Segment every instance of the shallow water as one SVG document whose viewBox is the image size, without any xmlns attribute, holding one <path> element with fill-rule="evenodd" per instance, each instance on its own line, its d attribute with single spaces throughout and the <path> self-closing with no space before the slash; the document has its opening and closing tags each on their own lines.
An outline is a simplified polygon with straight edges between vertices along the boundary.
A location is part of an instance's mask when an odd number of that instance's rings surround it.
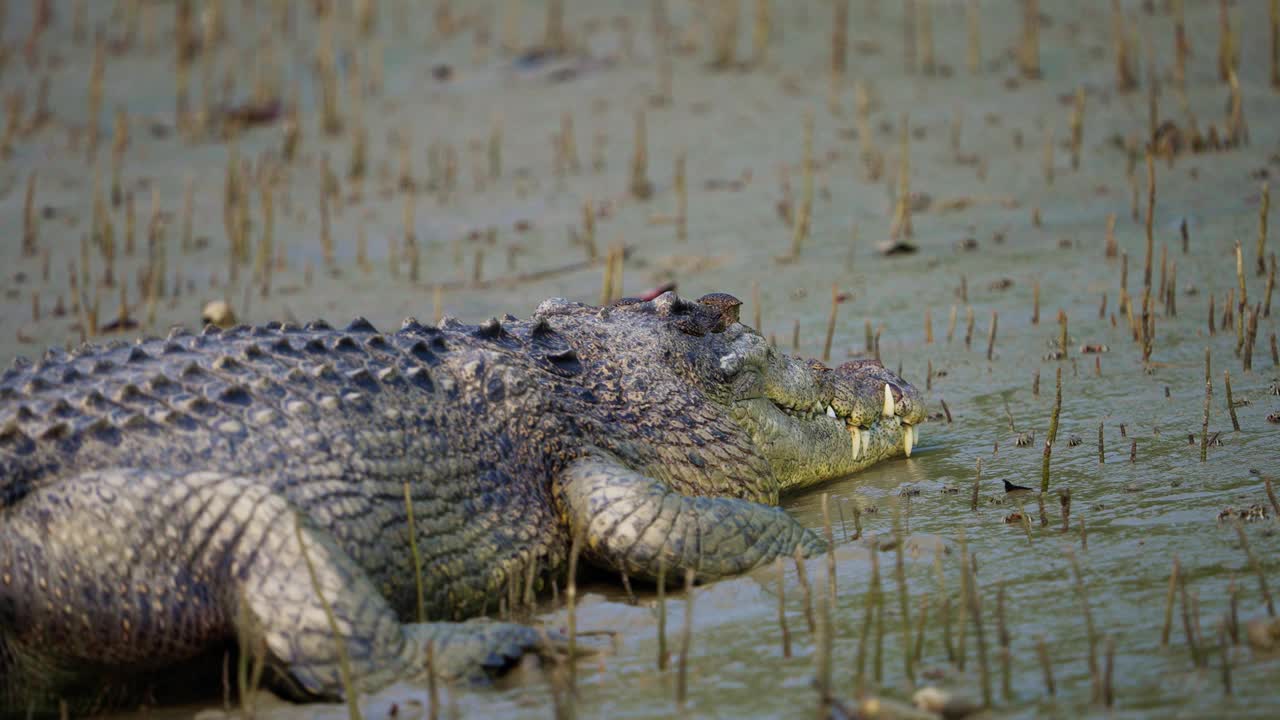
<svg viewBox="0 0 1280 720">
<path fill-rule="evenodd" d="M 931 549 L 905 561 L 914 632 L 922 597 L 931 604 L 915 685 L 938 684 L 980 699 L 976 642 L 970 627 L 964 672 L 948 661 L 939 620 L 943 597 L 950 597 L 959 633 L 959 542 L 975 554 L 997 716 L 1074 717 L 1082 714 L 1264 717 L 1274 714 L 1279 658 L 1231 646 L 1233 696 L 1224 699 L 1216 637 L 1234 581 L 1242 620 L 1266 614 L 1261 594 L 1232 526 L 1216 521 L 1220 510 L 1268 504 L 1260 475 L 1278 476 L 1280 428 L 1265 418 L 1280 409 L 1269 343 L 1277 316 L 1259 318 L 1253 373 L 1242 372 L 1233 331 L 1207 332 L 1207 300 L 1214 295 L 1219 318 L 1236 279 L 1233 243 L 1243 243 L 1245 269 L 1253 268 L 1260 183 L 1277 165 L 1277 94 L 1267 86 L 1266 3 L 1238 3 L 1231 16 L 1243 49 L 1240 79 L 1252 142 L 1246 148 L 1157 162 L 1156 278 L 1162 246 L 1177 265 L 1178 317 L 1158 311 L 1149 369 L 1118 310 L 1121 262 L 1103 257 L 1106 216 L 1116 213 L 1116 241 L 1129 258 L 1128 289 L 1142 292 L 1143 226 L 1130 217 L 1124 153 L 1111 138 L 1144 138 L 1147 126 L 1146 90 L 1115 92 L 1108 3 L 1089 3 L 1074 14 L 1041 2 L 1043 79 L 1008 86 L 1021 16 L 1017 2 L 982 2 L 983 73 L 965 71 L 964 3 L 933 3 L 937 53 L 954 77 L 907 76 L 902 69 L 902 20 L 892 3 L 854 3 L 849 71 L 831 106 L 827 78 L 829 3 L 775 3 L 775 41 L 764 69 L 722 73 L 708 71 L 703 5 L 667 2 L 678 37 L 699 44 L 698 52 L 675 57 L 674 105 L 648 109 L 650 201 L 627 196 L 633 110 L 657 89 L 647 3 L 568 3 L 568 26 L 582 36 L 588 21 L 627 16 L 636 36 L 631 57 L 607 21 L 588 34 L 589 59 L 521 69 L 492 48 L 477 58 L 471 30 L 440 39 L 427 12 L 400 14 L 398 2 L 383 6 L 384 92 L 366 103 L 371 175 L 360 198 L 332 218 L 340 275 L 324 273 L 315 200 L 322 152 L 342 176 L 350 140 L 318 135 L 308 60 L 316 35 L 308 12 L 297 6 L 298 33 L 275 57 L 299 85 L 305 109 L 301 158 L 282 183 L 274 231 L 288 253 L 271 298 L 225 288 L 226 244 L 220 213 L 227 144 L 150 137 L 147 124 L 172 120 L 171 40 L 108 60 L 99 169 L 109 181 L 109 112 L 119 103 L 133 116 L 124 173 L 143 227 L 154 185 L 160 208 L 179 216 L 184 175 L 196 181 L 195 235 L 209 237 L 207 249 L 169 255 L 194 288 L 157 308 L 156 327 L 197 322 L 202 302 L 226 295 L 245 321 L 364 314 L 380 326 L 433 313 L 432 286 L 448 282 L 441 309 L 471 322 L 508 311 L 524 316 L 547 295 L 597 301 L 602 265 L 519 280 L 517 274 L 572 265 L 585 251 L 567 239 L 587 198 L 610 211 L 598 220 L 597 243 L 629 246 L 623 286 L 629 294 L 675 279 L 684 295 L 727 290 L 746 300 L 742 316 L 789 347 L 793 322 L 800 322 L 800 354 L 820 356 L 831 285 L 851 294 L 836 323 L 833 361 L 864 351 L 864 322 L 881 328 L 882 360 L 922 388 L 931 362 L 930 411 L 946 401 L 953 419 L 927 422 L 914 455 L 786 499 L 786 507 L 810 527 L 822 528 L 821 497 L 829 495 L 837 540 L 852 531 L 852 506 L 859 505 L 864 536 L 890 536 L 896 506 L 908 535 L 945 544 L 940 580 Z M 50 71 L 54 126 L 20 139 L 0 172 L 3 278 L 0 347 L 5 357 L 80 338 L 73 317 L 50 317 L 91 216 L 91 174 L 66 138 L 87 122 L 84 98 L 93 51 L 71 41 L 71 10 L 62 5 L 40 48 L 63 59 Z M 813 637 L 805 626 L 799 580 L 790 566 L 784 582 L 794 657 L 783 659 L 772 570 L 696 589 L 687 711 L 697 715 L 767 717 L 816 709 Z M 596 584 L 581 604 L 578 626 L 617 631 L 616 648 L 579 666 L 580 716 L 657 717 L 675 714 L 675 671 L 656 671 L 657 621 L 649 589 L 633 607 L 612 584 Z M 413 226 L 423 248 L 423 280 L 413 287 L 403 263 L 389 276 L 387 238 L 402 235 L 403 198 L 394 192 L 398 153 L 387 134 L 412 132 L 414 175 L 426 177 L 428 143 L 450 143 L 458 150 L 458 189 L 446 204 L 420 192 Z M 870 564 L 859 543 L 838 550 L 832 682 L 839 698 L 851 698 Z M 1221 123 L 1227 88 L 1215 75 L 1217 4 L 1186 3 L 1193 55 L 1185 94 L 1202 127 Z M 815 112 L 816 193 L 811 234 L 798 261 L 781 263 L 792 233 L 776 212 L 783 176 L 799 198 L 802 117 Z M 912 191 L 931 195 L 932 206 L 913 215 L 915 255 L 882 257 L 873 248 L 889 235 L 900 117 L 910 117 Z M 547 683 L 531 671 L 503 687 L 447 694 L 462 715 L 546 716 L 553 711 Z M 1209 656 L 1209 667 L 1194 670 L 1178 612 L 1168 648 L 1159 644 L 1169 572 L 1175 554 L 1186 571 Z M 908 699 L 892 550 L 878 554 L 886 592 L 881 694 Z M 1088 635 L 1072 577 L 1070 553 L 1080 562 L 1101 657 L 1109 637 L 1114 643 L 1114 710 L 1091 703 Z M 37 205 L 58 211 L 41 223 L 40 244 L 51 253 L 52 280 L 42 284 L 40 260 L 19 258 L 24 182 L 39 171 Z M 1000 480 L 1037 488 L 1059 367 L 1064 395 L 1043 528 L 1034 494 L 1005 496 Z M 851 135 L 857 82 L 873 87 L 872 146 L 884 154 L 885 176 L 869 181 Z M 505 126 L 503 176 L 476 189 L 468 141 L 485 141 L 499 112 Z M 1172 64 L 1172 20 L 1122 3 L 1164 75 Z M 689 240 L 681 244 L 660 217 L 675 212 L 671 165 L 682 148 L 689 154 Z M 1059 99 L 1081 85 L 1089 92 L 1081 167 L 1072 172 L 1065 147 L 1070 107 Z M 573 113 L 580 170 L 555 178 L 549 136 L 559 129 L 561 110 Z M 1280 539 L 1274 517 L 1244 526 L 1250 544 L 1275 589 Z M 367 716 L 422 711 L 425 690 L 398 686 L 366 700 Z M 1011 645 L 1011 697 L 1001 697 L 995 605 L 1001 585 Z M 1205 348 L 1213 357 L 1210 431 L 1222 440 L 1199 462 Z M 279 149 L 279 128 L 250 130 L 238 143 L 242 159 Z M 955 160 L 948 139 L 954 114 L 963 115 L 959 150 L 985 158 L 986 176 Z M 483 286 L 471 286 L 477 245 L 468 231 L 495 227 L 496 245 L 484 249 Z M 34 75 L 10 58 L 2 89 L 34 95 Z M 1058 695 L 1047 698 L 1034 648 L 1042 637 L 1050 649 Z M 504 3 L 453 4 L 455 14 L 492 19 L 496 41 Z M 666 607 L 669 647 L 676 648 L 686 606 L 677 592 Z M 10 7 L 5 41 L 16 43 L 30 25 L 30 7 Z M 1045 360 L 1058 338 L 1057 310 L 1069 316 L 1069 359 Z M 261 715 L 346 714 L 344 706 L 274 706 Z M 540 36 L 542 5 L 522 3 L 527 45 Z M 1175 95 L 1164 81 L 1160 117 L 1186 124 Z M 1221 384 L 1230 372 L 1241 430 L 1232 432 Z M 1054 183 L 1042 176 L 1044 136 L 1054 128 Z M 90 19 L 116 34 L 124 22 L 93 2 Z M 355 235 L 367 231 L 371 270 L 355 267 Z M 1057 490 L 1071 489 L 1071 529 L 1062 533 Z M 243 97 L 249 74 L 222 51 L 218 75 L 233 68 Z M 977 460 L 983 464 L 978 510 L 968 509 Z M 168 5 L 153 14 L 161 39 L 172 31 Z M 1246 273 L 1250 302 L 1261 301 L 1265 279 Z M 992 312 L 1000 313 L 992 360 L 985 353 Z M 826 587 L 824 560 L 807 569 L 814 588 Z M 453 66 L 454 80 L 437 83 L 429 72 L 443 62 Z M 746 178 L 742 190 L 708 189 L 707 182 Z M 592 169 L 595 134 L 603 134 L 603 170 Z M 966 308 L 977 318 L 971 348 L 964 344 Z M 1006 515 L 1030 512 L 1030 538 Z M 150 710 L 149 715 L 187 716 L 199 707 Z M 742 18 L 740 56 L 748 54 L 750 21 Z M 1035 282 L 1040 286 L 1040 322 L 1030 319 Z M 142 265 L 141 254 L 121 260 L 122 276 Z M 547 74 L 567 66 L 577 75 L 555 84 Z M 1179 221 L 1190 229 L 1189 254 L 1180 251 Z M 102 314 L 113 317 L 116 291 L 105 291 Z M 41 296 L 42 320 L 31 320 L 31 293 Z M 1104 423 L 1105 464 L 1098 463 L 1098 423 Z M 951 308 L 960 315 L 953 340 L 946 340 Z M 564 612 L 547 607 L 546 622 L 563 625 Z M 1016 446 L 1017 432 L 1035 432 L 1031 446 Z M 232 36 L 243 49 L 255 44 L 247 31 Z M 1082 354 L 1084 344 L 1108 346 L 1102 355 Z M 972 206 L 947 212 L 946 201 L 964 199 Z M 225 3 L 230 19 L 241 18 L 240 3 Z M 933 343 L 926 342 L 925 311 L 931 314 Z"/>
</svg>

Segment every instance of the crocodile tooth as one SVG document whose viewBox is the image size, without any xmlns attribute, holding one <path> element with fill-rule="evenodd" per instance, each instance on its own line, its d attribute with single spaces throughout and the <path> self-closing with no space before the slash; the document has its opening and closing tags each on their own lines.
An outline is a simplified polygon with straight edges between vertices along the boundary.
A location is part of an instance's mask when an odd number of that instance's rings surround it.
<svg viewBox="0 0 1280 720">
<path fill-rule="evenodd" d="M 893 396 L 889 385 L 887 382 L 884 386 L 884 403 L 882 413 L 884 417 L 891 417 L 895 415 Z"/>
<path fill-rule="evenodd" d="M 856 426 L 852 426 L 849 428 L 849 432 L 851 439 L 851 445 L 853 457 L 855 461 L 861 458 L 862 443 L 861 430 Z"/>
<path fill-rule="evenodd" d="M 902 429 L 902 433 L 905 456 L 910 457 L 912 452 L 914 436 L 911 426 L 905 424 Z"/>
<path fill-rule="evenodd" d="M 837 415 L 834 409 L 831 405 L 828 405 L 826 409 L 826 415 L 831 418 L 837 418 Z"/>
<path fill-rule="evenodd" d="M 913 445 L 918 446 L 919 444 L 919 431 L 918 426 L 914 425 L 910 426 L 912 433 Z"/>
</svg>

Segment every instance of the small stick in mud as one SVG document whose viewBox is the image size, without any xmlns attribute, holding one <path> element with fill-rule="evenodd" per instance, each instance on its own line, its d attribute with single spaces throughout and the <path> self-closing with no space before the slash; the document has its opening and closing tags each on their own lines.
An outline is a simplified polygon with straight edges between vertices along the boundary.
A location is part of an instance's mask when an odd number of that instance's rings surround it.
<svg viewBox="0 0 1280 720">
<path fill-rule="evenodd" d="M 23 257 L 32 257 L 37 254 L 38 236 L 38 219 L 34 209 L 37 177 L 37 173 L 33 171 L 28 177 L 23 209 L 22 250 Z"/>
<path fill-rule="evenodd" d="M 1259 211 L 1259 223 L 1256 260 L 1256 275 L 1263 276 L 1267 274 L 1267 267 L 1265 259 L 1265 249 L 1268 232 L 1268 219 L 1270 199 L 1268 183 L 1264 182 L 1261 189 L 1261 199 Z"/>
<path fill-rule="evenodd" d="M 1104 430 L 1104 421 L 1100 421 L 1098 427 L 1098 458 L 1099 464 L 1105 464 L 1105 453 Z"/>
<path fill-rule="evenodd" d="M 1048 646 L 1043 637 L 1037 637 L 1036 644 L 1037 654 L 1041 668 L 1047 693 L 1051 696 L 1056 695 L 1056 688 Z"/>
<path fill-rule="evenodd" d="M 632 196 L 638 200 L 646 200 L 653 194 L 653 186 L 647 177 L 647 129 L 644 109 L 636 109 L 634 117 L 634 144 L 631 167 L 631 176 L 629 190 Z"/>
<path fill-rule="evenodd" d="M 411 557 L 414 565 L 414 573 L 417 603 L 416 608 L 416 618 L 419 623 L 425 622 L 425 599 L 421 559 L 417 545 L 417 539 L 413 506 L 410 483 L 406 480 L 403 487 Z"/>
<path fill-rule="evenodd" d="M 634 594 L 630 579 L 628 574 L 624 572 L 620 574 L 621 583 L 622 583 L 627 600 L 627 604 L 635 606 L 637 603 L 637 599 Z M 533 563 L 529 563 L 531 568 L 536 566 L 536 561 Z M 530 573 L 528 577 L 532 578 L 532 573 Z"/>
<path fill-rule="evenodd" d="M 920 609 L 919 618 L 916 624 L 917 629 L 915 639 L 915 644 L 911 651 L 915 659 L 918 660 L 923 657 L 925 631 L 929 617 L 928 613 L 930 602 L 928 595 L 922 595 L 920 599 Z"/>
<path fill-rule="evenodd" d="M 832 25 L 830 69 L 833 85 L 838 83 L 845 75 L 847 60 L 847 33 L 849 21 L 849 0 L 835 0 Z"/>
<path fill-rule="evenodd" d="M 1118 91 L 1122 93 L 1130 92 L 1137 86 L 1137 82 L 1131 61 L 1130 44 L 1130 34 L 1123 13 L 1117 0 L 1112 1 L 1112 28 L 1115 57 L 1116 86 Z"/>
<path fill-rule="evenodd" d="M 764 63 L 770 41 L 772 18 L 769 0 L 755 0 L 753 11 L 752 50 L 752 63 L 758 67 Z"/>
<path fill-rule="evenodd" d="M 1056 436 L 1057 434 L 1062 403 L 1062 369 L 1060 366 L 1056 369 L 1055 396 L 1055 402 L 1049 429 L 1047 436 L 1047 442 L 1051 444 L 1056 443 Z"/>
<path fill-rule="evenodd" d="M 1091 677 L 1096 679 L 1100 677 L 1098 666 L 1097 651 L 1097 638 L 1090 608 L 1087 589 L 1084 583 L 1078 559 L 1073 551 L 1068 550 L 1067 554 L 1072 567 L 1074 579 L 1074 589 L 1081 606 L 1089 648 L 1088 660 Z"/>
<path fill-rule="evenodd" d="M 785 567 L 783 557 L 778 557 L 775 566 L 777 577 L 778 619 L 780 626 L 783 658 L 792 658 L 790 633 L 787 621 L 785 609 Z M 661 669 L 663 664 L 661 658 L 659 668 Z"/>
<path fill-rule="evenodd" d="M 958 538 L 959 548 L 958 561 L 961 565 L 959 575 L 960 586 L 959 591 L 960 601 L 959 616 L 960 622 L 958 628 L 956 645 L 957 669 L 963 672 L 965 667 L 967 655 L 966 648 L 966 641 L 970 610 L 971 593 L 968 586 L 970 581 L 967 565 L 970 557 L 967 548 L 967 540 L 962 527 Z"/>
<path fill-rule="evenodd" d="M 1033 284 L 1033 308 L 1031 322 L 1034 325 L 1038 325 L 1040 316 L 1040 283 L 1038 279 L 1036 279 Z"/>
<path fill-rule="evenodd" d="M 1129 459 L 1131 464 L 1136 464 L 1137 456 L 1137 441 L 1132 439 L 1131 443 L 1130 454 Z"/>
<path fill-rule="evenodd" d="M 1205 355 L 1205 393 L 1202 417 L 1202 426 L 1200 446 L 1200 462 L 1207 462 L 1208 433 L 1209 419 L 1212 395 L 1212 389 L 1210 373 L 1210 349 L 1206 346 Z"/>
<path fill-rule="evenodd" d="M 1280 0 L 1271 0 L 1269 4 L 1270 50 L 1270 81 L 1273 88 L 1280 90 Z"/>
<path fill-rule="evenodd" d="M 763 332 L 762 325 L 762 309 L 760 295 L 759 280 L 752 280 L 752 299 L 754 323 L 754 329 L 758 332 Z"/>
<path fill-rule="evenodd" d="M 582 232 L 581 239 L 587 254 L 588 261 L 594 262 L 598 256 L 598 246 L 596 242 L 595 221 L 596 216 L 593 201 L 589 198 L 583 201 L 581 210 L 582 224 Z M 606 273 L 610 268 L 606 263 Z"/>
<path fill-rule="evenodd" d="M 1024 506 L 1020 503 L 1018 511 L 1019 523 L 1025 534 L 1029 544 L 1033 544 L 1033 538 L 1031 532 L 1031 527 L 1028 513 L 1026 511 Z"/>
<path fill-rule="evenodd" d="M 1102 685 L 1102 696 L 1104 707 L 1111 708 L 1114 704 L 1114 689 L 1113 682 L 1114 660 L 1116 645 L 1116 641 L 1114 635 L 1108 635 L 1105 648 L 1105 658 Z"/>
<path fill-rule="evenodd" d="M 981 42 L 979 8 L 978 0 L 968 0 L 965 7 L 967 35 L 966 54 L 966 68 L 970 75 L 977 75 L 981 70 Z"/>
<path fill-rule="evenodd" d="M 1005 585 L 1002 581 L 998 586 L 997 599 L 997 633 L 1000 650 L 1002 698 L 1007 702 L 1012 700 L 1011 675 L 1011 668 L 1010 635 L 1008 631 L 1005 614 Z"/>
<path fill-rule="evenodd" d="M 972 306 L 968 306 L 966 309 L 966 323 L 965 346 L 966 350 L 972 349 L 971 348 L 972 337 L 975 323 L 975 316 Z"/>
<path fill-rule="evenodd" d="M 1264 300 L 1263 317 L 1270 317 L 1271 300 L 1276 283 L 1276 265 L 1274 252 L 1271 256 L 1272 259 L 1267 277 L 1264 293 Z"/>
<path fill-rule="evenodd" d="M 567 630 L 568 654 L 569 658 L 574 658 L 576 654 L 577 627 L 576 616 L 577 587 L 576 576 L 578 561 L 584 539 L 583 531 L 576 531 L 574 535 L 571 546 L 568 565 L 568 574 L 566 581 Z M 569 662 L 569 689 L 571 693 L 576 693 L 576 687 L 577 673 L 575 667 L 576 663 Z"/>
<path fill-rule="evenodd" d="M 982 473 L 982 459 L 978 458 L 976 462 L 976 472 L 972 487 L 970 502 L 970 510 L 976 512 L 978 505 L 979 489 Z"/>
<path fill-rule="evenodd" d="M 1148 184 L 1147 207 L 1145 222 L 1145 235 L 1144 288 L 1150 290 L 1152 283 L 1152 274 L 1154 247 L 1153 231 L 1154 213 L 1156 198 L 1156 180 L 1154 158 L 1149 151 L 1146 155 L 1147 179 Z"/>
<path fill-rule="evenodd" d="M 1173 611 L 1180 575 L 1180 566 L 1176 553 L 1173 559 L 1166 597 L 1166 602 L 1164 614 L 1164 622 L 1162 627 L 1160 643 L 1161 647 L 1168 647 L 1172 629 Z"/>
<path fill-rule="evenodd" d="M 676 196 L 676 219 L 677 241 L 682 243 L 687 240 L 688 205 L 686 173 L 686 152 L 682 150 L 676 155 L 674 171 L 674 188 Z"/>
<path fill-rule="evenodd" d="M 1242 525 L 1236 521 L 1235 529 L 1243 550 L 1249 562 L 1251 568 L 1257 576 L 1259 585 L 1260 591 L 1266 603 L 1269 617 L 1276 617 L 1275 605 L 1267 584 L 1265 574 L 1255 555 L 1252 551 Z"/>
<path fill-rule="evenodd" d="M 440 717 L 439 708 L 439 696 L 435 658 L 435 639 L 428 640 L 426 659 L 426 669 L 428 677 L 428 719 L 435 720 Z"/>
<path fill-rule="evenodd" d="M 933 34 L 932 13 L 932 2 L 922 2 L 917 5 L 919 45 L 921 49 L 921 66 L 923 73 L 927 76 L 935 76 L 938 72 Z"/>
<path fill-rule="evenodd" d="M 737 29 L 741 10 L 740 2 L 717 2 L 712 5 L 710 25 L 710 42 L 713 51 L 711 67 L 718 70 L 728 70 L 735 65 L 735 52 L 739 34 Z"/>
<path fill-rule="evenodd" d="M 1233 431 L 1240 432 L 1240 426 L 1233 400 L 1230 375 L 1229 371 L 1224 371 L 1225 398 L 1227 407 L 1233 426 Z"/>
<path fill-rule="evenodd" d="M 1248 313 L 1248 320 L 1246 324 L 1243 350 L 1242 365 L 1244 372 L 1252 372 L 1252 358 L 1253 348 L 1256 340 L 1258 315 L 1261 313 L 1260 303 L 1252 309 L 1246 307 L 1244 311 Z"/>
<path fill-rule="evenodd" d="M 1052 444 L 1050 440 L 1046 438 L 1042 455 L 1041 478 L 1040 490 L 1041 494 L 1048 492 L 1050 473 L 1050 466 L 1052 451 Z M 1031 540 L 1029 534 L 1027 539 Z"/>
<path fill-rule="evenodd" d="M 877 552 L 873 550 L 872 554 L 873 560 L 874 604 L 876 613 L 875 622 L 875 641 L 873 661 L 873 677 L 877 686 L 883 682 L 883 664 L 884 638 L 886 633 L 884 623 L 884 596 L 878 564 L 876 559 Z"/>
<path fill-rule="evenodd" d="M 992 707 L 992 687 L 986 642 L 979 594 L 976 587 L 976 578 L 973 574 L 972 561 L 971 556 L 966 553 L 962 558 L 963 568 L 961 573 L 970 576 L 967 584 L 969 597 L 968 607 L 975 629 L 978 652 L 979 668 L 982 686 L 983 707 Z"/>
<path fill-rule="evenodd" d="M 1071 166 L 1073 171 L 1078 171 L 1079 167 L 1083 133 L 1083 123 L 1085 108 L 1085 93 L 1083 87 L 1078 87 L 1075 94 L 1073 110 L 1070 120 L 1071 139 L 1070 144 Z"/>
<path fill-rule="evenodd" d="M 854 684 L 859 694 L 864 692 L 865 684 L 866 652 L 870 639 L 873 617 L 879 598 L 880 583 L 879 574 L 878 551 L 873 549 L 871 553 L 871 579 L 868 585 L 864 605 L 864 612 L 855 664 L 855 671 Z"/>
<path fill-rule="evenodd" d="M 556 56 L 564 55 L 569 49 L 567 37 L 564 31 L 563 20 L 564 13 L 563 0 L 548 0 L 546 7 L 543 44 L 543 49 Z"/>
<path fill-rule="evenodd" d="M 952 415 L 944 399 L 939 398 L 939 404 L 942 406 L 946 423 L 949 424 L 952 422 Z M 1272 337 L 1273 341 L 1273 350 L 1275 346 L 1275 337 L 1274 333 Z M 1280 365 L 1280 363 L 1276 364 Z"/>
<path fill-rule="evenodd" d="M 1220 650 L 1221 662 L 1221 674 L 1223 685 L 1224 696 L 1232 696 L 1232 681 L 1230 661 L 1231 649 L 1227 641 L 1226 621 L 1225 619 L 1219 623 L 1218 642 L 1218 646 Z"/>
<path fill-rule="evenodd" d="M 499 179 L 502 174 L 502 153 L 504 126 L 504 117 L 499 113 L 492 120 L 487 146 L 489 180 L 493 181 Z"/>
<path fill-rule="evenodd" d="M 916 26 L 917 4 L 916 0 L 907 0 L 902 3 L 903 13 L 903 48 L 904 70 L 909 75 L 914 75 L 916 71 L 916 37 L 917 33 Z"/>
<path fill-rule="evenodd" d="M 925 344 L 933 344 L 933 334 L 931 314 L 931 310 L 926 307 L 924 315 Z"/>
<path fill-rule="evenodd" d="M 1059 359 L 1067 359 L 1069 352 L 1069 339 L 1068 316 L 1065 310 L 1060 309 L 1058 313 L 1058 320 L 1060 328 L 1059 339 L 1059 351 L 1060 355 Z"/>
<path fill-rule="evenodd" d="M 1038 368 L 1033 372 L 1032 393 L 1033 397 L 1038 397 L 1040 393 L 1040 372 Z"/>
<path fill-rule="evenodd" d="M 1104 254 L 1106 258 L 1110 258 L 1117 257 L 1119 253 L 1118 243 L 1116 239 L 1115 232 L 1116 217 L 1114 213 L 1108 213 L 1106 220 L 1105 241 L 1105 250 Z"/>
<path fill-rule="evenodd" d="M 832 699 L 832 686 L 831 677 L 834 628 L 831 616 L 830 602 L 824 598 L 820 603 L 819 609 L 820 622 L 815 639 L 815 682 L 819 696 L 819 705 L 826 710 L 822 717 L 828 717 Z"/>
<path fill-rule="evenodd" d="M 1071 509 L 1071 495 L 1070 488 L 1068 487 L 1058 491 L 1060 507 L 1062 515 L 1062 532 L 1065 533 L 1069 531 L 1069 521 Z"/>
<path fill-rule="evenodd" d="M 683 709 L 686 703 L 688 678 L 688 657 L 691 643 L 694 607 L 694 572 L 691 568 L 685 570 L 685 615 L 681 638 L 678 662 L 678 669 L 676 695 L 677 706 Z"/>
<path fill-rule="evenodd" d="M 1227 0 L 1220 0 L 1220 32 L 1218 50 L 1218 67 L 1220 79 L 1224 82 L 1228 82 L 1231 74 L 1238 68 L 1238 51 L 1234 34 L 1231 26 L 1229 10 L 1229 4 Z"/>
<path fill-rule="evenodd" d="M 1043 150 L 1042 164 L 1045 181 L 1047 185 L 1052 185 L 1054 180 L 1054 128 L 1051 126 L 1046 129 Z M 1038 221 L 1035 226 L 1040 226 Z"/>
<path fill-rule="evenodd" d="M 838 285 L 833 282 L 831 293 L 831 307 L 827 325 L 822 358 L 822 362 L 826 363 L 830 361 L 830 356 L 840 300 Z"/>
<path fill-rule="evenodd" d="M 1031 79 L 1037 79 L 1041 77 L 1040 64 L 1039 27 L 1040 23 L 1039 0 L 1023 0 L 1023 15 L 1022 34 L 1017 56 L 1019 68 L 1024 78 Z"/>
<path fill-rule="evenodd" d="M 1229 580 L 1227 593 L 1229 598 L 1229 609 L 1226 615 L 1227 622 L 1232 644 L 1239 644 L 1239 618 L 1238 607 L 1239 593 L 1234 573 Z"/>
<path fill-rule="evenodd" d="M 904 560 L 904 551 L 903 546 L 905 539 L 902 533 L 900 504 L 895 504 L 893 520 L 893 530 L 895 542 L 895 577 L 898 586 L 899 606 L 901 621 L 902 640 L 904 660 L 904 671 L 910 685 L 914 685 L 915 681 L 914 664 L 911 649 L 911 623 L 909 607 L 909 590 L 907 585 Z"/>
<path fill-rule="evenodd" d="M 1188 648 L 1194 666 L 1198 668 L 1202 666 L 1201 652 L 1194 631 L 1191 610 L 1187 587 L 1187 581 L 1185 575 L 1180 575 L 1178 581 L 1180 596 L 1181 615 Z"/>
<path fill-rule="evenodd" d="M 1277 500 L 1277 496 L 1273 489 L 1271 478 L 1264 478 L 1264 484 L 1267 496 L 1271 505 L 1274 517 L 1280 518 L 1280 501 Z"/>
<path fill-rule="evenodd" d="M 807 626 L 811 634 L 816 631 L 816 623 L 813 606 L 812 593 L 801 548 L 797 546 L 794 558 L 794 562 L 802 592 L 802 602 Z"/>
<path fill-rule="evenodd" d="M 827 578 L 828 584 L 827 591 L 829 606 L 835 606 L 837 596 L 837 583 L 835 550 L 836 546 L 829 506 L 829 494 L 823 493 L 821 504 L 824 522 L 824 536 L 828 546 L 827 559 Z"/>
<path fill-rule="evenodd" d="M 952 305 L 950 309 L 948 328 L 946 338 L 947 344 L 951 344 L 956 326 L 958 310 L 957 306 Z"/>
<path fill-rule="evenodd" d="M 893 239 L 914 237 L 911 202 L 912 195 L 910 181 L 910 124 L 908 115 L 904 113 L 901 119 L 901 135 L 896 206 L 890 230 L 890 235 Z"/>
<path fill-rule="evenodd" d="M 987 353 L 986 355 L 989 362 L 993 360 L 993 354 L 998 325 L 998 312 L 993 310 L 992 313 L 992 318 L 988 338 Z"/>
</svg>

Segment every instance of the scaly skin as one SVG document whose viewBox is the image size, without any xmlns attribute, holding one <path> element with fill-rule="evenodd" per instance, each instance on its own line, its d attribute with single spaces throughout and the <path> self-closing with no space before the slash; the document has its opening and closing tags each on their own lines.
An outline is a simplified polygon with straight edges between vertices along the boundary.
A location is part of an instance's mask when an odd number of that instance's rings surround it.
<svg viewBox="0 0 1280 720">
<path fill-rule="evenodd" d="M 541 646 L 546 633 L 521 625 L 476 621 L 531 578 L 538 589 L 562 575 L 574 533 L 585 538 L 585 558 L 604 568 L 643 578 L 692 568 L 705 580 L 737 573 L 795 552 L 819 553 L 824 543 L 775 507 L 780 493 L 851 473 L 901 452 L 925 413 L 917 392 L 875 363 L 847 363 L 836 370 L 779 354 L 738 320 L 738 301 L 718 293 L 690 303 L 669 293 L 648 302 L 624 301 L 604 309 L 549 299 L 530 320 L 426 327 L 410 320 L 396 333 L 383 334 L 361 320 L 340 331 L 326 325 L 242 327 L 48 355 L 0 375 L 0 712 L 53 712 L 61 698 L 87 710 L 164 692 L 173 675 L 241 641 L 264 647 L 276 683 L 303 696 L 341 696 L 340 647 L 349 656 L 357 689 L 370 691 L 396 679 L 422 677 L 428 645 L 435 644 L 436 671 L 445 678 L 480 677 Z M 411 499 L 420 568 L 414 567 L 405 494 Z M 339 645 L 324 609 L 327 603 L 338 626 Z"/>
</svg>

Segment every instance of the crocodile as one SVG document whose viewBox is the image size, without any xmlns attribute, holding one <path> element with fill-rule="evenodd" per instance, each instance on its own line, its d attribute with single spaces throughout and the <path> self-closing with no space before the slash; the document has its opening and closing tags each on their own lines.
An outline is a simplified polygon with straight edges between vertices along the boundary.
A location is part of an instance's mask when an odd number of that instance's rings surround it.
<svg viewBox="0 0 1280 720">
<path fill-rule="evenodd" d="M 680 577 L 691 569 L 700 582 L 737 574 L 782 557 L 823 552 L 825 540 L 777 507 L 780 494 L 853 473 L 881 460 L 911 453 L 926 412 L 919 392 L 876 361 L 849 361 L 835 368 L 782 353 L 739 319 L 739 300 L 721 292 L 690 301 L 668 292 L 650 300 L 628 299 L 600 308 L 556 298 L 542 302 L 527 321 L 508 316 L 469 326 L 447 317 L 433 327 L 410 319 L 389 333 L 360 318 L 340 329 L 322 322 L 172 330 L 166 336 L 47 353 L 37 362 L 19 360 L 0 376 L 0 713 L 105 707 L 164 694 L 166 682 L 192 682 L 176 669 L 203 667 L 253 643 L 273 686 L 290 695 L 334 698 L 433 673 L 446 680 L 482 679 L 554 641 L 543 628 L 488 619 L 507 601 L 563 581 L 572 547 L 593 567 L 634 578 Z"/>
</svg>

